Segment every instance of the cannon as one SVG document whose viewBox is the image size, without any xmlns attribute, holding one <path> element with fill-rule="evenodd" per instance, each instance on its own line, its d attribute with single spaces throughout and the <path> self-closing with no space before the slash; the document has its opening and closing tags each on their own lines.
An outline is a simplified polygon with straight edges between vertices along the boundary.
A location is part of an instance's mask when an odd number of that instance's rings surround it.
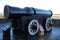
<svg viewBox="0 0 60 40">
<path fill-rule="evenodd" d="M 10 20 L 11 20 L 12 25 L 11 25 L 14 29 L 16 31 L 20 31 L 18 32 L 23 31 L 29 35 L 33 36 L 37 34 L 38 33 L 38 29 L 40 24 L 42 25 L 45 31 L 46 32 L 50 32 L 52 29 L 52 21 L 51 17 L 53 13 L 52 12 L 51 10 L 45 10 L 31 7 L 20 8 L 7 5 L 5 5 L 4 10 L 4 19 L 2 20 L 7 20 L 5 21 Z"/>
</svg>

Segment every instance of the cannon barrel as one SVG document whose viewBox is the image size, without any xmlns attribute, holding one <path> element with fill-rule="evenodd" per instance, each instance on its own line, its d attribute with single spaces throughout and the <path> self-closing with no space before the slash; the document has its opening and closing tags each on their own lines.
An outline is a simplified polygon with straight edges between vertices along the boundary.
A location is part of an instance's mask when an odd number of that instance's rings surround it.
<svg viewBox="0 0 60 40">
<path fill-rule="evenodd" d="M 52 11 L 50 10 L 45 10 L 34 8 L 30 7 L 20 8 L 16 7 L 12 7 L 8 5 L 5 5 L 4 10 L 4 15 L 5 19 L 12 18 L 12 16 L 17 17 L 17 16 L 26 15 L 32 15 L 34 14 L 37 15 L 35 14 L 47 16 L 51 17 L 52 15 Z"/>
<path fill-rule="evenodd" d="M 11 24 L 12 22 L 11 27 L 14 28 L 14 32 L 18 31 L 16 32 L 20 31 L 18 32 L 22 31 L 20 32 L 24 31 L 26 34 L 26 31 L 28 35 L 35 36 L 35 35 L 38 31 L 39 29 L 41 33 L 40 26 L 40 24 L 42 28 L 43 27 L 45 31 L 49 31 L 48 32 L 52 29 L 51 24 L 52 26 L 52 19 L 51 21 L 52 11 L 51 10 L 47 10 L 39 9 L 31 7 L 20 8 L 7 5 L 5 5 L 4 8 L 4 20 L 5 18 L 4 22 L 10 20 Z M 9 31 L 10 31 L 10 30 L 9 29 Z"/>
</svg>

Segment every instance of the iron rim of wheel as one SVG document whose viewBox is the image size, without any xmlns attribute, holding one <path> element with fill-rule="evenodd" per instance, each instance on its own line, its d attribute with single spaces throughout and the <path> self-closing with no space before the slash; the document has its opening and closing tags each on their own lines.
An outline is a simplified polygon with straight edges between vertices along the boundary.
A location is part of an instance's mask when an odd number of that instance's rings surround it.
<svg viewBox="0 0 60 40">
<path fill-rule="evenodd" d="M 45 27 L 46 25 L 46 30 L 49 31 L 52 29 L 52 19 L 51 18 L 47 18 L 46 23 Z"/>
<path fill-rule="evenodd" d="M 35 35 L 38 31 L 39 24 L 37 20 L 33 20 L 29 23 L 28 27 L 28 31 L 30 35 Z"/>
</svg>

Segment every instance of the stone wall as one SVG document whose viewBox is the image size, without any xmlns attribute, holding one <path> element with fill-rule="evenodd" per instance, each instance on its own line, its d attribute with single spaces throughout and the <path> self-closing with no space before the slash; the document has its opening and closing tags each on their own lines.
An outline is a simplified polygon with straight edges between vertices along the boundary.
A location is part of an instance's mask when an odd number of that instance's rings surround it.
<svg viewBox="0 0 60 40">
<path fill-rule="evenodd" d="M 60 26 L 60 19 L 52 19 L 53 25 L 54 26 Z"/>
</svg>

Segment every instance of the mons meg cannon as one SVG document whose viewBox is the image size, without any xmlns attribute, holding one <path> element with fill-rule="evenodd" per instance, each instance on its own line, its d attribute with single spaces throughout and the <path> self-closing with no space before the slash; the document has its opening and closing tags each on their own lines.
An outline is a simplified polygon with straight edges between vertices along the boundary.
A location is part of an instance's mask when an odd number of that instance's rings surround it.
<svg viewBox="0 0 60 40">
<path fill-rule="evenodd" d="M 37 34 L 39 30 L 40 28 L 41 30 L 40 26 L 41 24 L 41 26 L 44 30 L 44 32 L 51 32 L 52 28 L 52 21 L 51 17 L 52 15 L 52 11 L 50 10 L 36 9 L 38 8 L 28 7 L 22 8 L 14 7 L 7 5 L 5 5 L 4 10 L 4 16 L 3 20 L 1 16 L 0 21 L 0 26 L 2 26 L 4 26 L 0 28 L 5 31 L 6 31 L 7 29 L 8 33 L 7 32 L 3 34 L 6 36 L 6 37 L 3 38 L 4 40 L 7 39 L 7 36 L 8 38 L 11 38 L 9 35 L 9 37 L 8 36 L 7 34 L 12 35 L 9 33 L 12 29 L 14 29 L 14 33 L 19 32 L 21 33 L 22 32 L 26 33 L 28 35 L 33 36 Z M 9 27 L 10 29 L 9 28 L 10 31 L 8 31 L 8 29 Z M 3 24 L 4 25 L 2 25 L 2 24 Z"/>
<path fill-rule="evenodd" d="M 52 30 L 52 21 L 51 17 L 52 15 L 52 11 L 50 10 L 44 10 L 31 7 L 27 7 L 23 8 L 13 7 L 6 5 L 4 8 L 4 15 L 5 19 L 7 19 L 8 20 L 9 18 L 12 22 L 12 26 L 14 29 L 14 30 L 27 32 L 27 33 L 31 35 L 35 35 L 38 31 L 39 25 L 41 24 L 46 32 L 48 32 Z"/>
<path fill-rule="evenodd" d="M 12 25 L 11 25 L 14 29 L 14 31 L 20 31 L 18 32 L 23 31 L 28 34 L 32 36 L 36 34 L 37 34 L 38 30 L 40 25 L 42 25 L 42 27 L 43 27 L 45 32 L 50 32 L 52 29 L 52 21 L 51 17 L 52 15 L 52 11 L 50 10 L 36 9 L 38 8 L 28 7 L 22 8 L 14 7 L 7 5 L 5 5 L 4 10 L 4 20 L 11 20 Z"/>
</svg>

